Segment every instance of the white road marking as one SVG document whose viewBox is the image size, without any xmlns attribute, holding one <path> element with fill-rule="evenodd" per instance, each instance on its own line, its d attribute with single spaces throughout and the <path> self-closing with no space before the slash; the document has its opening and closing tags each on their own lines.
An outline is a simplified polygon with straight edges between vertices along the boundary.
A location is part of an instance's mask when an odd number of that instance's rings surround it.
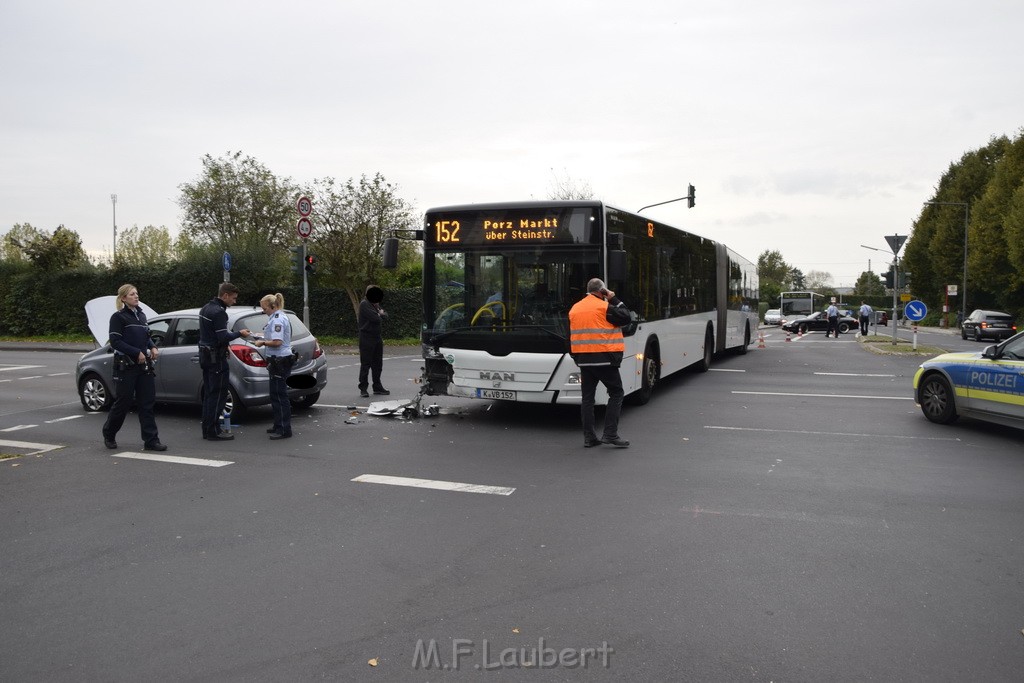
<svg viewBox="0 0 1024 683">
<path fill-rule="evenodd" d="M 814 375 L 833 376 L 858 377 L 896 377 L 896 374 L 882 374 L 860 373 L 849 373 L 827 372 L 815 372 Z"/>
<path fill-rule="evenodd" d="M 25 425 L 18 425 L 3 429 L 0 429 L 0 432 L 13 432 L 36 427 L 39 425 L 31 424 Z"/>
<path fill-rule="evenodd" d="M 17 378 L 23 380 L 27 380 L 41 378 L 44 376 L 42 375 L 38 375 L 34 376 L 28 376 Z"/>
<path fill-rule="evenodd" d="M 879 438 L 879 434 L 875 433 L 852 433 L 778 429 L 764 428 L 732 427 L 722 426 L 704 425 L 705 429 L 741 431 L 811 435 L 841 436 Z M 885 434 L 884 439 L 930 440 L 935 441 L 961 441 L 956 437 L 923 437 L 893 434 Z"/>
<path fill-rule="evenodd" d="M 6 447 L 26 449 L 32 449 L 34 450 L 26 455 L 33 455 L 63 448 L 63 446 L 59 445 L 14 441 L 0 440 L 0 447 Z"/>
<path fill-rule="evenodd" d="M 159 455 L 150 453 L 128 452 L 111 454 L 111 457 L 153 461 L 180 464 L 213 467 L 221 467 L 233 464 L 235 463 L 232 461 L 213 460 L 175 456 Z"/>
<path fill-rule="evenodd" d="M 41 365 L 4 365 L 0 367 L 0 372 L 5 371 L 22 370 L 46 367 Z"/>
<path fill-rule="evenodd" d="M 514 492 L 516 488 L 482 485 L 444 481 L 380 475 L 365 474 L 350 480 L 354 482 L 368 483 L 425 488 L 450 491 L 480 493 L 509 496 Z"/>
<path fill-rule="evenodd" d="M 73 415 L 69 416 L 46 421 L 45 420 L 46 424 L 50 424 L 69 420 L 80 419 L 84 415 Z"/>
<path fill-rule="evenodd" d="M 855 398 L 885 400 L 905 400 L 914 401 L 913 397 L 870 396 L 860 395 L 824 394 L 773 392 L 733 391 L 730 393 L 737 394 L 776 396 L 811 397 L 820 398 Z"/>
<path fill-rule="evenodd" d="M 718 372 L 728 372 L 743 373 L 747 371 L 743 369 L 737 369 L 715 368 L 713 367 L 708 370 Z"/>
<path fill-rule="evenodd" d="M 53 373 L 46 375 L 49 377 L 53 377 L 69 375 L 72 374 L 69 372 L 62 372 L 58 373 Z"/>
</svg>

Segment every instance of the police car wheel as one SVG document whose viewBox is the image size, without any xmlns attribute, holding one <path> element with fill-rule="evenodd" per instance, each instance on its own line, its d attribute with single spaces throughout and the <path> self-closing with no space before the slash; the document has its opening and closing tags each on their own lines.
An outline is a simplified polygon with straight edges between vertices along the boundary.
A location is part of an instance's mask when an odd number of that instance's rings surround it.
<svg viewBox="0 0 1024 683">
<path fill-rule="evenodd" d="M 919 393 L 919 401 L 924 416 L 930 421 L 940 424 L 950 424 L 958 418 L 955 407 L 955 396 L 949 383 L 943 375 L 933 374 L 923 379 Z"/>
<path fill-rule="evenodd" d="M 79 383 L 79 393 L 81 402 L 86 411 L 91 412 L 98 412 L 109 409 L 113 401 L 112 395 L 108 386 L 99 375 L 91 373 L 82 377 Z"/>
</svg>

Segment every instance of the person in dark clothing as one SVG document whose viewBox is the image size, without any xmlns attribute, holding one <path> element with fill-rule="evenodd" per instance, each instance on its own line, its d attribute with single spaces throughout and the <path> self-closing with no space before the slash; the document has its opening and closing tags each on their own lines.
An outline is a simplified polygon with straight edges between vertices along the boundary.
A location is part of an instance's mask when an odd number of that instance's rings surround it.
<svg viewBox="0 0 1024 683">
<path fill-rule="evenodd" d="M 631 322 L 630 312 L 612 291 L 606 289 L 603 280 L 592 278 L 587 285 L 587 295 L 573 306 L 569 312 L 570 332 L 570 353 L 580 369 L 582 395 L 581 413 L 585 447 L 590 448 L 603 443 L 626 449 L 631 443 L 618 435 L 618 425 L 624 393 L 619 369 L 624 351 L 622 327 Z M 608 392 L 603 435 L 599 440 L 596 434 L 594 409 L 597 385 L 600 381 Z"/>
<path fill-rule="evenodd" d="M 117 449 L 116 437 L 133 403 L 137 405 L 144 450 L 165 451 L 168 447 L 160 442 L 154 412 L 156 394 L 155 383 L 155 364 L 160 352 L 150 337 L 148 325 L 145 314 L 139 305 L 138 290 L 132 284 L 124 284 L 119 288 L 116 306 L 117 310 L 111 317 L 109 325 L 109 340 L 114 352 L 114 377 L 117 388 L 115 401 L 105 422 L 102 431 L 105 447 Z"/>
<path fill-rule="evenodd" d="M 384 295 L 383 289 L 376 285 L 369 285 L 359 306 L 358 317 L 358 340 L 360 356 L 360 367 L 358 385 L 361 397 L 368 397 L 369 380 L 372 373 L 373 393 L 377 395 L 387 395 L 391 393 L 383 386 L 381 379 L 383 356 L 382 321 L 388 316 L 381 306 Z"/>
<path fill-rule="evenodd" d="M 247 328 L 234 332 L 227 330 L 227 307 L 236 303 L 239 292 L 238 288 L 229 282 L 219 285 L 218 296 L 210 300 L 200 311 L 200 324 L 199 355 L 203 376 L 202 435 L 204 439 L 214 441 L 234 439 L 233 435 L 223 433 L 219 425 L 219 419 L 225 408 L 229 387 L 228 344 L 239 337 L 247 338 L 251 334 Z"/>
</svg>

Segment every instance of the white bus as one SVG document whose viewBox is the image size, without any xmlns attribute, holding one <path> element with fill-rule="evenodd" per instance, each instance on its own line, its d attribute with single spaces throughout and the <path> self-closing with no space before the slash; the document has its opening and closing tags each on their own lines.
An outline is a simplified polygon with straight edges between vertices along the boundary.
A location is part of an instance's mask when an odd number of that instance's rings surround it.
<svg viewBox="0 0 1024 683">
<path fill-rule="evenodd" d="M 540 403 L 580 404 L 581 398 L 579 371 L 569 354 L 568 309 L 585 295 L 587 280 L 600 276 L 637 317 L 625 331 L 625 352 L 621 369 L 624 391 L 633 403 L 646 403 L 659 380 L 690 366 L 707 371 L 715 353 L 733 349 L 745 352 L 758 325 L 758 284 L 756 266 L 723 245 L 598 201 L 552 201 L 448 206 L 428 210 L 422 237 L 424 242 L 422 343 L 426 394 Z M 398 240 L 391 238 L 385 248 L 385 266 L 395 266 Z M 599 386 L 597 402 L 607 402 L 603 386 Z"/>
</svg>

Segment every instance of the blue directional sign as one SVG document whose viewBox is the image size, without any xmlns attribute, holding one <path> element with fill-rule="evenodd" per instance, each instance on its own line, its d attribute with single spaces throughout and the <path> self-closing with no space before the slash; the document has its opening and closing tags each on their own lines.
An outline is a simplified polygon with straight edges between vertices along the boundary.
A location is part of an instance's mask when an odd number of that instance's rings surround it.
<svg viewBox="0 0 1024 683">
<path fill-rule="evenodd" d="M 223 254 L 222 264 L 225 271 L 230 271 L 232 263 L 231 256 L 229 252 L 225 251 Z"/>
<path fill-rule="evenodd" d="M 917 322 L 923 319 L 927 313 L 927 308 L 925 304 L 917 299 L 906 304 L 904 313 L 907 319 L 913 322 Z"/>
</svg>

